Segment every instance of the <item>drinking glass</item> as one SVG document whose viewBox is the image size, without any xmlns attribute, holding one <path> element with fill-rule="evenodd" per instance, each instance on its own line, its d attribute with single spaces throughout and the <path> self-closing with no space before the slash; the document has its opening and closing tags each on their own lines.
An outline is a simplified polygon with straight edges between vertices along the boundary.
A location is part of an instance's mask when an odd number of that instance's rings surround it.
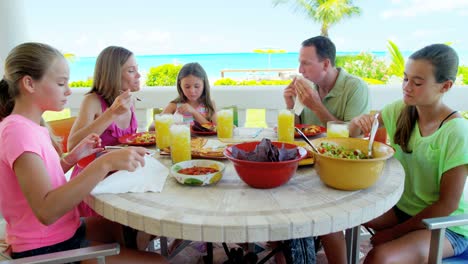
<svg viewBox="0 0 468 264">
<path fill-rule="evenodd" d="M 327 137 L 349 137 L 349 134 L 348 123 L 343 121 L 328 121 L 327 124 Z"/>
<path fill-rule="evenodd" d="M 234 129 L 233 122 L 234 122 L 233 115 L 233 110 L 232 108 L 230 109 L 224 109 L 217 112 L 217 132 L 218 138 L 232 138 L 233 136 L 233 127 Z"/>
<path fill-rule="evenodd" d="M 291 110 L 287 109 L 283 109 L 279 111 L 278 116 L 278 125 L 277 127 L 278 141 L 287 142 L 294 142 L 294 114 Z"/>
<path fill-rule="evenodd" d="M 182 161 L 191 160 L 191 139 L 190 128 L 189 124 L 185 123 L 175 123 L 170 126 L 171 144 L 170 148 L 171 150 L 171 159 L 174 164 Z"/>
<path fill-rule="evenodd" d="M 155 116 L 155 122 L 156 142 L 156 146 L 161 150 L 169 147 L 171 142 L 170 131 L 170 127 L 173 122 L 173 115 L 171 114 L 158 114 L 156 115 Z"/>
</svg>

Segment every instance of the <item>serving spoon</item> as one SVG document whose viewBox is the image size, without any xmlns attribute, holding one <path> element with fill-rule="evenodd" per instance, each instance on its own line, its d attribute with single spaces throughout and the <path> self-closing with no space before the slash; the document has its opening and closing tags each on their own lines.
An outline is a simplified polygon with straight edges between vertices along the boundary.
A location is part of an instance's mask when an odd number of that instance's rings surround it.
<svg viewBox="0 0 468 264">
<path fill-rule="evenodd" d="M 312 148 L 316 153 L 320 153 L 319 152 L 317 149 L 305 135 L 298 127 L 295 127 L 295 128 L 298 133 Z"/>
<path fill-rule="evenodd" d="M 375 137 L 377 131 L 379 126 L 379 122 L 378 119 L 379 113 L 374 114 L 374 118 L 371 130 L 369 139 L 368 152 L 368 158 L 373 158 L 373 144 Z"/>
</svg>

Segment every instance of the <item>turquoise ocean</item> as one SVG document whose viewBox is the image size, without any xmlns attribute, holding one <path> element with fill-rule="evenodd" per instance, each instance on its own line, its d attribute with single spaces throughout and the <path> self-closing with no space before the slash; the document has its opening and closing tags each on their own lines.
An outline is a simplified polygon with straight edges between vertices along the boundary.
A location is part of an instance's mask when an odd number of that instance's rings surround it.
<svg viewBox="0 0 468 264">
<path fill-rule="evenodd" d="M 183 54 L 161 55 L 141 55 L 136 57 L 140 72 L 144 79 L 151 67 L 155 67 L 164 64 L 183 64 L 191 62 L 197 62 L 201 64 L 207 73 L 210 81 L 211 82 L 221 77 L 221 69 L 242 69 L 293 68 L 297 69 L 298 65 L 298 52 L 294 52 L 270 54 L 251 53 L 227 53 L 205 54 Z M 96 57 L 81 57 L 77 56 L 70 64 L 70 81 L 85 80 L 92 78 L 96 61 Z M 249 74 L 244 72 L 238 73 L 232 73 L 230 72 L 225 74 L 225 78 L 248 78 Z M 390 59 L 387 51 L 383 51 L 370 52 L 378 58 Z M 359 52 L 337 52 L 337 55 L 352 55 L 359 54 Z M 468 63 L 468 54 L 464 54 L 466 58 L 460 57 L 460 62 Z M 407 57 L 411 54 L 411 50 L 407 52 L 402 52 L 403 56 Z M 277 73 L 273 72 L 267 74 L 276 75 Z"/>
</svg>

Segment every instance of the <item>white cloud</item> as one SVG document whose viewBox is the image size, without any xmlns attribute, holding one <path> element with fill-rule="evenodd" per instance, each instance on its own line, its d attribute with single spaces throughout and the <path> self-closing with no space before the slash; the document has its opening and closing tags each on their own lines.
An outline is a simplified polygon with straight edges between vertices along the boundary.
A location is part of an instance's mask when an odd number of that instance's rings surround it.
<svg viewBox="0 0 468 264">
<path fill-rule="evenodd" d="M 446 0 L 442 1 L 438 0 L 411 0 L 409 1 L 392 1 L 392 4 L 397 5 L 397 7 L 383 11 L 381 14 L 382 17 L 388 19 L 388 18 L 403 17 L 413 17 L 430 14 L 444 12 L 455 12 L 467 15 L 466 14 L 468 11 L 468 1 L 464 0 Z"/>
</svg>

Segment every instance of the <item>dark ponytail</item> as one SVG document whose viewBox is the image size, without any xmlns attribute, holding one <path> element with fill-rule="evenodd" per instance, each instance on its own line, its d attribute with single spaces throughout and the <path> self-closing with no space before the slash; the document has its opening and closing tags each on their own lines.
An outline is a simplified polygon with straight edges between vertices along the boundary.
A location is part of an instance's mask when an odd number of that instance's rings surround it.
<svg viewBox="0 0 468 264">
<path fill-rule="evenodd" d="M 10 95 L 8 82 L 4 79 L 3 79 L 1 80 L 0 81 L 0 121 L 1 121 L 12 112 L 14 105 L 14 101 L 12 97 Z"/>
<path fill-rule="evenodd" d="M 434 44 L 425 47 L 417 51 L 410 56 L 409 59 L 414 60 L 424 60 L 433 65 L 434 70 L 433 74 L 437 83 L 442 83 L 450 80 L 455 82 L 458 69 L 458 62 L 459 64 L 458 56 L 454 49 L 444 44 Z M 394 142 L 400 146 L 405 153 L 410 153 L 409 144 L 410 137 L 418 118 L 418 113 L 415 106 L 406 105 L 400 114 L 397 123 L 396 131 L 394 137 Z"/>
</svg>

